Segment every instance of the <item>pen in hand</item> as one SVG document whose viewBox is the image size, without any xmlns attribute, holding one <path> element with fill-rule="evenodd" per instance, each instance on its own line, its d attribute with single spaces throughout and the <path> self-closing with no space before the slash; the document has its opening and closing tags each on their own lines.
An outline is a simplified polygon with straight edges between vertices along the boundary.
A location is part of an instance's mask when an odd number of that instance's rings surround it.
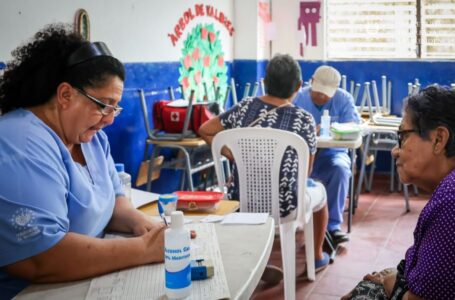
<svg viewBox="0 0 455 300">
<path fill-rule="evenodd" d="M 157 201 L 158 204 L 158 208 L 159 214 L 163 220 L 164 223 L 167 228 L 168 224 L 164 214 L 164 210 L 162 205 L 160 201 Z"/>
</svg>

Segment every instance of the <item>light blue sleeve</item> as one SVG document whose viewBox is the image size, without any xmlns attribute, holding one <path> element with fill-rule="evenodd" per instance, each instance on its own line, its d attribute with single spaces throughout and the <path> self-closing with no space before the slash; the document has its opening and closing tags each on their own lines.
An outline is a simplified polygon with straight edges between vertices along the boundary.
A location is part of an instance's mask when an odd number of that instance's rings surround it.
<svg viewBox="0 0 455 300">
<path fill-rule="evenodd" d="M 309 111 L 308 107 L 311 102 L 312 102 L 310 98 L 310 88 L 308 87 L 304 87 L 306 88 L 303 88 L 298 92 L 293 101 L 293 104 L 298 107 L 302 108 L 308 111 Z"/>
<path fill-rule="evenodd" d="M 68 189 L 69 184 L 58 147 L 49 140 L 43 140 L 39 133 L 32 134 L 27 139 L 23 138 L 18 142 L 18 149 L 14 149 L 14 143 L 0 143 L 0 148 L 6 149 L 0 153 L 0 267 L 38 254 L 50 248 L 60 241 L 68 231 L 69 226 L 67 201 Z M 22 147 L 25 141 L 26 147 Z M 19 148 L 26 149 L 24 152 Z"/>
<path fill-rule="evenodd" d="M 360 117 L 355 107 L 354 102 L 352 95 L 345 91 L 340 89 L 338 89 L 337 93 L 339 92 L 339 98 L 336 103 L 339 105 L 340 113 L 338 122 L 341 123 L 346 123 L 351 122 L 360 123 Z"/>
<path fill-rule="evenodd" d="M 0 212 L 0 228 L 1 234 L 0 241 L 0 266 L 4 266 L 33 256 L 45 251 L 55 245 L 65 236 L 68 225 L 68 221 L 64 216 L 60 216 L 49 211 L 21 203 L 13 202 L 0 198 L 0 205 L 2 208 Z"/>
<path fill-rule="evenodd" d="M 300 92 L 298 92 L 293 101 L 293 104 L 298 107 L 302 108 L 303 106 L 303 99 L 304 95 L 303 97 L 301 90 Z"/>
</svg>

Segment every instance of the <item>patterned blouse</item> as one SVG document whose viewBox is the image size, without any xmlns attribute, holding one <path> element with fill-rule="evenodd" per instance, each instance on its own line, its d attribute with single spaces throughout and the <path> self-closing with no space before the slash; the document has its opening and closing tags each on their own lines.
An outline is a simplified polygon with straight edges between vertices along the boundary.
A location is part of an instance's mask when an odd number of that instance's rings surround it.
<svg viewBox="0 0 455 300">
<path fill-rule="evenodd" d="M 414 294 L 426 299 L 455 299 L 455 170 L 451 170 L 453 171 L 443 179 L 422 211 L 419 217 L 417 225 L 414 231 L 414 244 L 407 250 L 406 257 L 405 277 L 409 288 Z"/>
<path fill-rule="evenodd" d="M 226 129 L 248 127 L 260 117 L 260 121 L 255 123 L 254 127 L 267 127 L 285 130 L 298 134 L 307 142 L 310 153 L 314 155 L 316 152 L 316 141 L 315 122 L 311 114 L 300 108 L 291 105 L 281 107 L 272 112 L 268 113 L 272 109 L 276 108 L 276 106 L 268 104 L 257 98 L 247 98 L 242 101 L 220 116 L 222 126 Z M 297 205 L 297 200 L 296 196 L 297 190 L 297 168 L 298 158 L 294 150 L 288 148 L 285 153 L 282 164 L 283 165 L 284 160 L 292 160 L 291 168 L 281 168 L 279 197 L 280 205 L 280 214 L 283 219 L 296 209 Z M 238 180 L 238 175 L 234 164 L 232 171 L 233 177 L 228 184 L 228 197 L 231 199 L 239 199 Z"/>
</svg>

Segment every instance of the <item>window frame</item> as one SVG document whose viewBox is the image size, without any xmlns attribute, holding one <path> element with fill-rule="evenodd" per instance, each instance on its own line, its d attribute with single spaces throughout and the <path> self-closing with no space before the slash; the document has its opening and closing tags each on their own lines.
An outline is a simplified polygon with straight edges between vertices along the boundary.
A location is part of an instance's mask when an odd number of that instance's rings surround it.
<svg viewBox="0 0 455 300">
<path fill-rule="evenodd" d="M 397 42 L 393 43 L 393 39 L 397 36 L 397 32 L 389 32 L 385 29 L 377 28 L 377 32 L 382 31 L 387 33 L 379 36 L 376 40 L 369 44 L 367 38 L 368 32 L 375 20 L 370 23 L 365 23 L 365 29 L 356 36 L 356 32 L 352 32 L 350 40 L 345 41 L 346 49 L 344 54 L 338 55 L 330 54 L 343 48 L 335 45 L 341 45 L 344 41 L 335 42 L 332 40 L 336 39 L 336 33 L 331 33 L 330 29 L 337 26 L 331 26 L 330 22 L 331 18 L 336 18 L 336 15 L 331 15 L 329 6 L 335 4 L 336 0 L 327 0 L 325 7 L 325 58 L 333 60 L 382 60 L 386 59 L 399 60 L 425 60 L 430 61 L 434 60 L 441 61 L 448 60 L 450 61 L 455 60 L 455 25 L 455 21 L 451 21 L 450 12 L 455 10 L 455 2 L 439 3 L 427 3 L 432 1 L 429 0 L 389 1 L 391 0 L 375 1 L 367 4 L 361 0 L 352 0 L 338 1 L 335 6 L 345 5 L 356 6 L 355 1 L 361 5 L 365 13 L 369 11 L 366 5 L 377 5 L 384 6 L 376 11 L 378 15 L 390 13 L 390 6 L 401 6 L 399 11 L 408 12 L 406 9 L 409 5 L 415 6 L 413 21 L 407 29 L 404 21 L 405 26 L 399 27 L 407 31 L 404 36 L 406 44 L 404 47 L 399 47 Z M 436 20 L 436 26 L 430 26 L 433 24 L 423 24 L 425 12 L 421 12 L 425 9 L 428 10 L 442 11 L 442 14 L 435 14 L 436 18 L 428 18 L 426 19 Z M 434 33 L 430 35 L 432 39 L 444 41 L 440 44 L 431 44 L 424 39 L 428 36 L 428 28 L 436 28 Z M 448 22 L 448 26 L 439 25 L 449 32 L 447 34 L 441 33 L 441 37 L 438 36 L 437 28 L 440 23 L 444 23 L 444 19 Z M 352 40 L 356 38 L 366 45 L 361 51 L 361 45 L 356 48 Z M 432 52 L 426 51 L 430 48 L 447 50 L 442 55 L 438 55 L 437 51 Z M 381 45 L 390 45 L 390 51 L 381 53 Z M 349 50 L 350 43 L 354 46 L 352 50 Z M 387 42 L 383 43 L 377 40 L 383 39 Z M 451 40 L 454 41 L 454 46 L 452 46 Z M 362 16 L 357 19 L 362 21 Z M 374 53 L 373 49 L 379 49 Z M 396 12 L 390 15 L 395 16 Z M 394 23 L 391 20 L 389 24 Z M 366 54 L 362 55 L 365 50 Z M 448 13 L 444 13 L 447 9 Z M 368 16 L 368 12 L 364 16 Z"/>
</svg>

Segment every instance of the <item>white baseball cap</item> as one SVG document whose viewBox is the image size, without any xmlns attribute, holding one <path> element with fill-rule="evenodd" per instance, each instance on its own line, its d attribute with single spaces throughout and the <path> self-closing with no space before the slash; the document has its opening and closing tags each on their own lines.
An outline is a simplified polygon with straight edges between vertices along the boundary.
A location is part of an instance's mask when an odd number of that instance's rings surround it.
<svg viewBox="0 0 455 300">
<path fill-rule="evenodd" d="M 331 98 L 335 93 L 339 85 L 341 80 L 341 76 L 339 72 L 335 68 L 328 66 L 321 66 L 317 69 L 313 75 L 311 83 L 311 87 L 313 91 L 320 92 L 326 95 Z"/>
</svg>

